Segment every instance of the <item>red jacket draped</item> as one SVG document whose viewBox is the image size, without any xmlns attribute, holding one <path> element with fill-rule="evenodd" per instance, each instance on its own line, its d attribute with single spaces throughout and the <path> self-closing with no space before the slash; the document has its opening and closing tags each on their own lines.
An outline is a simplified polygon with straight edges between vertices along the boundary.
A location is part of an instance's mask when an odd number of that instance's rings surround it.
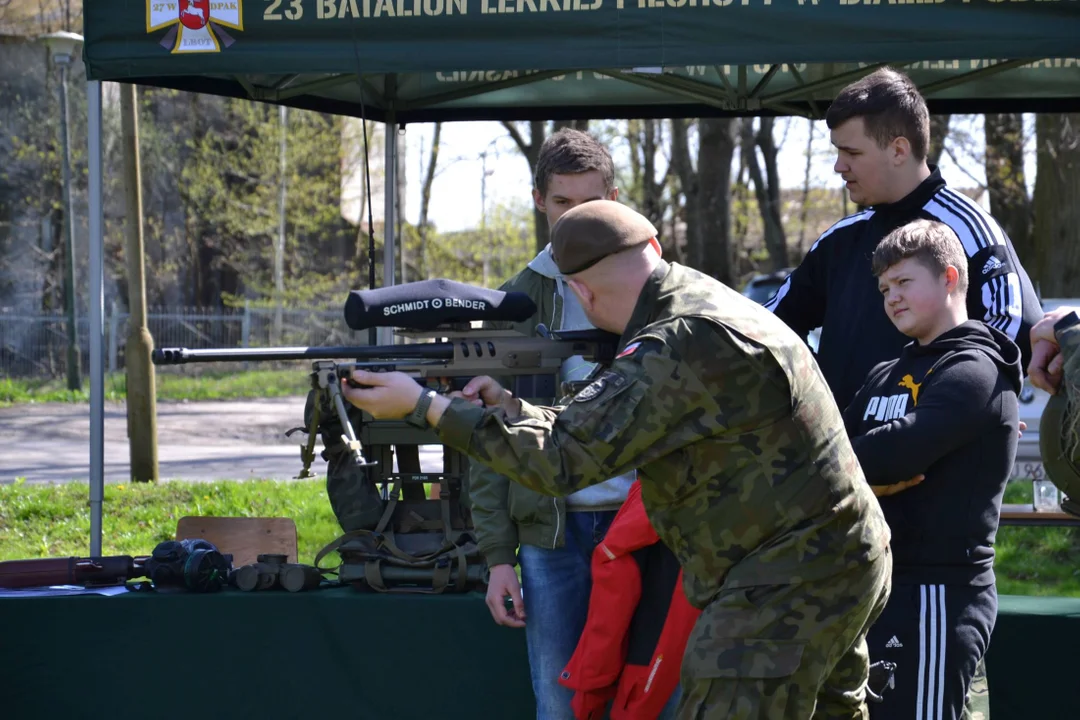
<svg viewBox="0 0 1080 720">
<path fill-rule="evenodd" d="M 672 552 L 659 539 L 648 520 L 641 497 L 640 484 L 636 481 L 602 541 L 592 555 L 592 587 L 585 629 L 572 657 L 560 677 L 559 683 L 574 690 L 573 709 L 577 720 L 599 720 L 612 699 L 611 720 L 655 720 L 679 684 L 681 662 L 690 632 L 700 612 L 688 604 L 682 585 L 682 571 Z"/>
</svg>

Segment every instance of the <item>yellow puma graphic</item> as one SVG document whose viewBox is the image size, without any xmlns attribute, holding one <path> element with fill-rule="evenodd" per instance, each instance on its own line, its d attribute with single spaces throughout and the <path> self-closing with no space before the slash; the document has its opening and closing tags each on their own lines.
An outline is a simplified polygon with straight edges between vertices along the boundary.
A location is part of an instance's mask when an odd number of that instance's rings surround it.
<svg viewBox="0 0 1080 720">
<path fill-rule="evenodd" d="M 906 374 L 897 385 L 909 389 L 911 392 L 913 406 L 917 406 L 919 391 L 920 393 L 921 386 L 925 380 L 925 375 L 922 383 L 915 383 L 912 374 Z M 927 377 L 932 371 L 932 369 L 927 372 Z"/>
</svg>

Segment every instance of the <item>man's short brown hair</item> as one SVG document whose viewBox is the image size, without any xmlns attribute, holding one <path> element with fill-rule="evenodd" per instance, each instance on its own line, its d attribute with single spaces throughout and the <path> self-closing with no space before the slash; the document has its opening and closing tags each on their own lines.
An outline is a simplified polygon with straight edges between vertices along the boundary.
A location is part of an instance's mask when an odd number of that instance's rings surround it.
<svg viewBox="0 0 1080 720">
<path fill-rule="evenodd" d="M 958 274 L 957 293 L 966 294 L 968 286 L 968 271 L 966 254 L 956 233 L 944 223 L 919 218 L 890 232 L 879 244 L 872 255 L 872 273 L 877 278 L 891 267 L 905 259 L 913 258 L 937 275 L 944 274 L 948 266 L 956 267 Z"/>
<path fill-rule="evenodd" d="M 614 186 L 614 165 L 610 154 L 606 148 L 588 133 L 570 128 L 562 128 L 547 138 L 542 145 L 538 156 L 534 180 L 535 187 L 542 196 L 546 196 L 550 179 L 554 175 L 577 174 L 592 171 L 599 171 L 604 179 L 606 192 L 610 193 Z"/>
<path fill-rule="evenodd" d="M 913 157 L 920 162 L 927 157 L 930 141 L 930 123 L 926 102 L 913 82 L 904 74 L 888 68 L 882 68 L 842 89 L 828 109 L 826 115 L 826 122 L 829 129 L 835 129 L 850 119 L 858 117 L 863 119 L 867 135 L 874 140 L 879 148 L 884 149 L 896 138 L 903 137 L 909 141 Z"/>
</svg>

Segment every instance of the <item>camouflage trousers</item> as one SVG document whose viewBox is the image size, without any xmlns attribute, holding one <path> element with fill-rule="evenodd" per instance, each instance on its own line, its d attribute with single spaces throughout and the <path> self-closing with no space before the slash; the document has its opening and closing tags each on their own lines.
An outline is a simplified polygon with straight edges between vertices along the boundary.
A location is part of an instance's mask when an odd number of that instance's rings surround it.
<svg viewBox="0 0 1080 720">
<path fill-rule="evenodd" d="M 678 720 L 834 720 L 867 720 L 866 691 L 869 667 L 866 633 L 887 603 L 891 586 L 891 554 L 887 552 L 863 566 L 823 580 L 798 584 L 741 588 L 723 591 L 704 609 L 690 637 L 683 660 L 681 677 L 682 697 L 677 713 Z"/>
<path fill-rule="evenodd" d="M 966 700 L 963 712 L 963 720 L 990 720 L 990 709 L 988 683 L 985 665 L 985 657 L 982 657 L 977 665 Z"/>
</svg>

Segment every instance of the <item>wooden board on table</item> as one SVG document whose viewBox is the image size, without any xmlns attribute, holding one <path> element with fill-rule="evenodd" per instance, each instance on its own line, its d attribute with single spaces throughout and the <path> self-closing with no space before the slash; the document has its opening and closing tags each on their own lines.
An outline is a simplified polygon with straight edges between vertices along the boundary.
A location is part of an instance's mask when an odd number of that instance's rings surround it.
<svg viewBox="0 0 1080 720">
<path fill-rule="evenodd" d="M 1080 518 L 1062 511 L 1035 511 L 1033 504 L 1002 504 L 1000 517 L 1002 525 L 1017 523 L 1045 525 L 1069 525 L 1080 524 Z"/>
<path fill-rule="evenodd" d="M 295 522 L 290 518 L 213 517 L 188 516 L 178 520 L 176 536 L 177 540 L 197 538 L 205 539 L 212 543 L 224 554 L 233 554 L 232 565 L 238 567 L 256 562 L 257 556 L 261 554 L 283 554 L 288 556 L 288 562 L 297 563 L 297 536 Z"/>
</svg>

